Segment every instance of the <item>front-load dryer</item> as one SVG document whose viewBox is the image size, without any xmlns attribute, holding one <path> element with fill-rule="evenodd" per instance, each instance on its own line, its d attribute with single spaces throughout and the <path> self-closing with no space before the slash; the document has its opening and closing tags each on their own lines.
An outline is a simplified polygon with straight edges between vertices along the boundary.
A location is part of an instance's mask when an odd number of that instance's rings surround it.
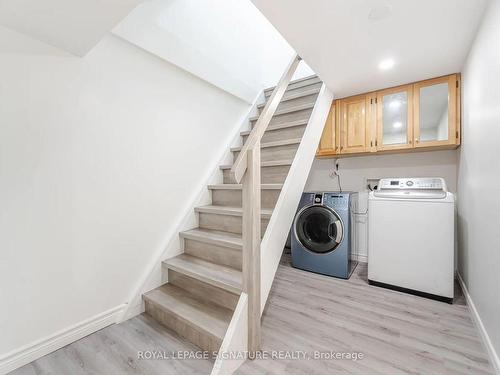
<svg viewBox="0 0 500 375">
<path fill-rule="evenodd" d="M 358 194 L 351 192 L 332 192 L 310 193 L 305 192 L 302 196 L 293 224 L 291 234 L 291 243 L 292 263 L 293 267 L 313 272 L 345 279 L 349 278 L 357 263 L 351 258 L 352 248 L 354 241 L 354 226 L 353 213 L 356 209 L 358 200 Z"/>
</svg>

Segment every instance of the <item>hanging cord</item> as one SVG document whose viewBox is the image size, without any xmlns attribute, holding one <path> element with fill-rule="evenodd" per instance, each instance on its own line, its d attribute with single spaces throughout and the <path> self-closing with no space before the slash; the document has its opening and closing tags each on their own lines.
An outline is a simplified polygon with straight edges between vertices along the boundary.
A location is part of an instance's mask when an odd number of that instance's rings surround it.
<svg viewBox="0 0 500 375">
<path fill-rule="evenodd" d="M 332 173 L 330 173 L 330 178 L 332 178 L 332 179 L 336 177 L 340 193 L 341 192 L 342 192 L 341 180 L 339 172 L 338 173 L 339 165 L 337 159 L 333 159 L 334 164 L 334 168 Z"/>
</svg>

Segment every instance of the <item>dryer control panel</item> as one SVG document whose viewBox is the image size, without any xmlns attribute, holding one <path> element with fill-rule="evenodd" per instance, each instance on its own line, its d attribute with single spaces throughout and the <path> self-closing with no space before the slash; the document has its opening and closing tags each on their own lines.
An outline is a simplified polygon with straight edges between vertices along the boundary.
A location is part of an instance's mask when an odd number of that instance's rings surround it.
<svg viewBox="0 0 500 375">
<path fill-rule="evenodd" d="M 324 193 L 324 205 L 335 209 L 343 210 L 347 210 L 349 207 L 349 194 L 344 193 L 326 192 L 328 193 Z"/>
</svg>

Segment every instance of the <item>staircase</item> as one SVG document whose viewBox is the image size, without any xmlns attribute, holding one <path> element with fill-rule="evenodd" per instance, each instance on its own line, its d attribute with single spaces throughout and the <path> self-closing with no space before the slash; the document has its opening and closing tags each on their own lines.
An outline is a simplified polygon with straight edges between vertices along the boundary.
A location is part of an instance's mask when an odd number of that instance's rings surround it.
<svg viewBox="0 0 500 375">
<path fill-rule="evenodd" d="M 242 215 L 242 184 L 236 184 L 230 165 L 219 166 L 223 173 L 223 184 L 207 186 L 211 192 L 212 204 L 194 208 L 199 217 L 199 227 L 179 233 L 184 253 L 163 262 L 163 269 L 168 275 L 168 283 L 161 286 L 143 295 L 146 313 L 158 321 L 192 342 L 203 350 L 216 351 L 220 348 L 242 290 L 243 277 L 242 272 Z M 264 234 L 306 127 L 322 84 L 316 75 L 295 81 L 290 82 L 261 140 L 261 233 Z M 243 147 L 235 147 L 231 149 L 235 161 Z M 241 133 L 243 145 L 247 140 L 251 131 L 245 131 Z M 273 88 L 265 90 L 266 101 L 271 95 Z M 257 123 L 258 117 L 249 118 L 252 127 Z M 265 102 L 258 106 L 259 113 L 263 112 Z"/>
</svg>

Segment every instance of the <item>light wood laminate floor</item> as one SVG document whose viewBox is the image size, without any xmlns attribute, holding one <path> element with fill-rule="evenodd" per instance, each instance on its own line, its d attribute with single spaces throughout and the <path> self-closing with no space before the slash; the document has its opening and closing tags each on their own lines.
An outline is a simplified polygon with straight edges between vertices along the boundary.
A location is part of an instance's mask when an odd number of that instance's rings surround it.
<svg viewBox="0 0 500 375">
<path fill-rule="evenodd" d="M 410 374 L 479 374 L 492 374 L 488 359 L 459 288 L 453 305 L 388 290 L 368 285 L 366 280 L 367 264 L 359 264 L 350 280 L 341 280 L 295 269 L 290 266 L 289 257 L 285 255 L 279 268 L 263 318 L 262 349 L 271 354 L 275 351 L 305 351 L 310 357 L 316 352 L 360 352 L 365 356 L 360 360 L 314 360 L 272 359 L 248 361 L 236 372 L 241 375 L 268 374 L 341 374 L 385 375 Z M 211 362 L 202 360 L 137 360 L 137 350 L 160 350 L 165 351 L 196 350 L 196 348 L 143 314 L 126 322 L 106 328 L 19 369 L 11 375 L 50 375 L 181 374 L 211 373 Z"/>
<path fill-rule="evenodd" d="M 237 371 L 239 375 L 274 374 L 357 374 L 368 375 L 426 374 L 493 374 L 488 359 L 458 285 L 453 305 L 368 285 L 366 264 L 359 264 L 349 280 L 342 280 L 298 270 L 291 267 L 289 257 L 284 254 L 265 311 L 263 321 L 263 349 L 267 351 L 290 350 L 304 351 L 314 355 L 314 351 L 326 352 L 359 352 L 364 354 L 363 360 L 260 360 L 248 361 Z"/>
<path fill-rule="evenodd" d="M 198 351 L 199 349 L 170 330 L 160 325 L 152 318 L 142 313 L 141 315 L 117 325 L 112 325 L 41 358 L 9 374 L 12 375 L 159 375 L 182 374 L 209 374 L 214 363 L 205 360 L 157 359 L 144 360 L 138 358 L 138 351 L 158 351 L 162 352 L 193 351 Z"/>
</svg>

